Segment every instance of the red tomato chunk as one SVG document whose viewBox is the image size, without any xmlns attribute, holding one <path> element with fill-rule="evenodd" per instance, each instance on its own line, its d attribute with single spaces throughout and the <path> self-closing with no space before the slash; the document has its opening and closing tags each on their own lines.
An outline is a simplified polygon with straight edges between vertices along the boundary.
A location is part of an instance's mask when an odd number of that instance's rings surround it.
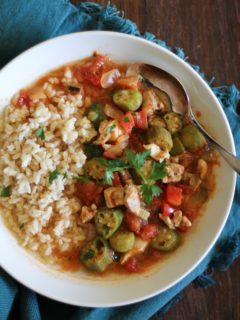
<svg viewBox="0 0 240 320">
<path fill-rule="evenodd" d="M 19 97 L 17 102 L 17 106 L 20 107 L 25 106 L 23 105 L 29 106 L 30 100 L 29 95 L 26 93 L 21 93 Z"/>
<path fill-rule="evenodd" d="M 136 215 L 129 212 L 126 212 L 124 216 L 124 220 L 129 230 L 137 234 L 139 234 L 143 223 L 142 219 L 137 216 Z"/>
<path fill-rule="evenodd" d="M 166 201 L 170 204 L 174 206 L 180 206 L 182 201 L 183 196 L 182 191 L 182 189 L 173 185 L 167 185 L 166 192 Z"/>
<path fill-rule="evenodd" d="M 83 203 L 84 204 L 88 206 L 92 204 L 97 204 L 99 203 L 101 194 L 103 190 L 103 187 L 98 185 L 91 181 L 89 181 L 85 183 L 83 182 L 78 182 L 76 188 L 76 194 Z"/>
<path fill-rule="evenodd" d="M 136 258 L 134 257 L 130 258 L 124 263 L 125 270 L 126 269 L 129 273 L 133 273 L 138 271 L 137 262 Z"/>
<path fill-rule="evenodd" d="M 87 63 L 82 66 L 77 67 L 75 71 L 75 75 L 79 82 L 86 81 L 94 86 L 96 86 L 101 87 L 100 82 L 103 71 L 104 61 L 105 60 L 104 56 L 99 55 L 95 55 L 97 56 L 91 61 Z"/>
<path fill-rule="evenodd" d="M 155 224 L 151 223 L 144 225 L 140 233 L 141 238 L 146 241 L 151 240 L 158 235 L 158 226 Z"/>
</svg>

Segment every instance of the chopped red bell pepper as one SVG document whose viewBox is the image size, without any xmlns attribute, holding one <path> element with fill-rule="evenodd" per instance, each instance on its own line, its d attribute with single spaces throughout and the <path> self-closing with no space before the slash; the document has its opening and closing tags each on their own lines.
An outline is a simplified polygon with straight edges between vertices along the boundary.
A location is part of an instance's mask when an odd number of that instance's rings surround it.
<svg viewBox="0 0 240 320">
<path fill-rule="evenodd" d="M 76 186 L 76 195 L 80 200 L 83 204 L 88 206 L 92 204 L 98 204 L 100 200 L 101 194 L 103 190 L 103 187 L 99 185 L 98 185 L 92 181 L 89 181 L 85 183 L 83 182 L 78 182 Z"/>
<path fill-rule="evenodd" d="M 176 209 L 169 205 L 168 203 L 164 202 L 162 209 L 162 212 L 164 216 L 171 216 L 172 214 Z"/>
<path fill-rule="evenodd" d="M 166 201 L 171 205 L 176 206 L 180 206 L 182 201 L 183 196 L 182 192 L 182 188 L 177 187 L 173 185 L 168 184 L 166 188 Z"/>
<path fill-rule="evenodd" d="M 147 112 L 148 111 L 144 109 L 138 112 L 135 112 L 134 117 L 135 127 L 141 129 L 147 129 L 148 127 Z"/>
<path fill-rule="evenodd" d="M 29 106 L 30 100 L 30 99 L 29 95 L 25 92 L 21 93 L 17 101 L 17 106 L 20 107 L 25 106 L 23 105 Z"/>
<path fill-rule="evenodd" d="M 126 134 L 130 134 L 135 124 L 133 116 L 132 116 L 131 112 L 128 112 L 124 115 L 123 115 L 120 121 L 120 124 Z"/>
<path fill-rule="evenodd" d="M 121 184 L 120 178 L 118 172 L 115 172 L 113 173 L 114 177 L 112 181 L 113 186 L 116 187 L 122 187 L 122 182 Z"/>
<path fill-rule="evenodd" d="M 156 224 L 152 223 L 150 223 L 146 224 L 146 225 L 142 227 L 142 229 L 140 233 L 140 235 L 142 239 L 147 241 L 152 239 L 156 237 L 157 236 L 159 231 L 158 230 L 158 226 Z"/>
</svg>

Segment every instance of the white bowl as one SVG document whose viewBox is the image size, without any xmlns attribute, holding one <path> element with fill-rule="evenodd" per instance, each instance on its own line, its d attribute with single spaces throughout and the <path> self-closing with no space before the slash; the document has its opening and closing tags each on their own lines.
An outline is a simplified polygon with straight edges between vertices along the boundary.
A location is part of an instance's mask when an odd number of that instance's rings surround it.
<svg viewBox="0 0 240 320">
<path fill-rule="evenodd" d="M 227 219 L 232 202 L 235 188 L 236 176 L 227 164 L 221 160 L 221 164 L 216 170 L 216 190 L 213 197 L 209 200 L 202 216 L 187 236 L 186 243 L 177 250 L 172 256 L 156 266 L 143 275 L 117 276 L 111 278 L 89 277 L 82 273 L 73 274 L 56 271 L 33 258 L 30 254 L 20 247 L 13 236 L 0 220 L 0 264 L 7 272 L 20 282 L 38 293 L 59 301 L 79 306 L 98 307 L 119 306 L 143 300 L 166 290 L 178 282 L 196 267 L 213 246 L 221 231 Z M 227 120 L 218 101 L 205 81 L 186 63 L 171 52 L 148 41 L 135 37 L 119 33 L 95 31 L 89 32 L 76 33 L 59 37 L 42 43 L 28 50 L 16 58 L 0 71 L 0 107 L 3 108 L 14 93 L 48 71 L 69 62 L 90 56 L 95 50 L 109 55 L 111 59 L 121 62 L 144 62 L 161 67 L 178 78 L 187 89 L 192 103 L 202 114 L 201 120 L 221 144 L 234 154 L 235 150 L 232 134 Z"/>
</svg>

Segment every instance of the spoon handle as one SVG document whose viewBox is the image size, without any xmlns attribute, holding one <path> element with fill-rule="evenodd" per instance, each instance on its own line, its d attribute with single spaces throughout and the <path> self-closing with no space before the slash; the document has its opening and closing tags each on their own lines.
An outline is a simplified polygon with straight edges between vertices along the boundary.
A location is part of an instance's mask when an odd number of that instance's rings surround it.
<svg viewBox="0 0 240 320">
<path fill-rule="evenodd" d="M 193 113 L 191 114 L 194 121 L 194 122 L 199 129 L 208 141 L 210 145 L 220 153 L 225 160 L 235 172 L 237 172 L 238 175 L 240 175 L 240 159 L 235 156 L 231 153 L 229 152 L 213 139 L 207 132 L 199 123 L 195 116 L 194 117 Z"/>
</svg>

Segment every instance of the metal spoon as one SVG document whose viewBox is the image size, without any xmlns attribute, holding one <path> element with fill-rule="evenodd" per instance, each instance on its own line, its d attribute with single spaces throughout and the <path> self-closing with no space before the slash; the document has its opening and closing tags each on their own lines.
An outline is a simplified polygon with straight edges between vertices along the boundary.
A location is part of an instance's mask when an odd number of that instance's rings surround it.
<svg viewBox="0 0 240 320">
<path fill-rule="evenodd" d="M 172 110 L 177 113 L 188 116 L 190 116 L 193 121 L 198 128 L 208 141 L 211 146 L 218 151 L 230 166 L 234 170 L 240 175 L 240 159 L 235 156 L 224 148 L 210 136 L 208 132 L 204 129 L 197 119 L 192 111 L 188 95 L 182 84 L 173 76 L 167 72 L 157 67 L 146 64 L 140 64 L 139 67 L 139 72 L 143 79 L 145 80 L 153 86 L 165 92 L 169 97 L 172 103 Z"/>
</svg>

